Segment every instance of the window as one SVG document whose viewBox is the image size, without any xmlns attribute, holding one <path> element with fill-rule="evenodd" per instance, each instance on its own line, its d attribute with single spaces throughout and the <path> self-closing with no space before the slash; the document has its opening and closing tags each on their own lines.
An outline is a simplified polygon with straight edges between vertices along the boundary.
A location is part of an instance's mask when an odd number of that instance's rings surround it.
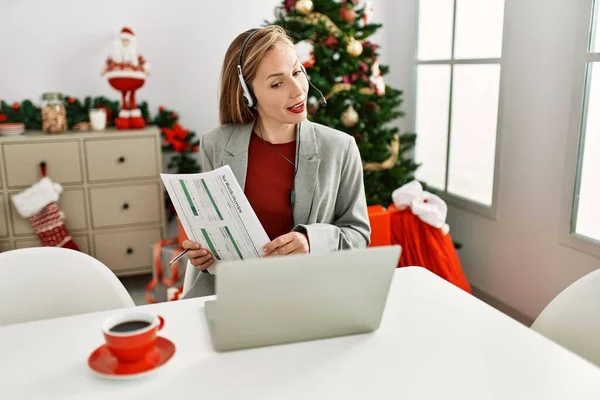
<svg viewBox="0 0 600 400">
<path fill-rule="evenodd" d="M 418 7 L 416 108 L 415 130 L 418 136 L 415 154 L 416 161 L 422 164 L 415 176 L 433 189 L 460 202 L 474 203 L 489 209 L 493 203 L 501 61 L 504 14 L 504 0 L 419 0 Z"/>
<path fill-rule="evenodd" d="M 600 187 L 599 183 L 600 169 L 600 115 L 598 111 L 600 107 L 600 29 L 598 29 L 600 1 L 594 0 L 593 7 L 591 29 L 589 30 L 586 60 L 583 109 L 580 127 L 580 136 L 574 204 L 571 226 L 571 231 L 577 234 L 600 242 Z"/>
</svg>

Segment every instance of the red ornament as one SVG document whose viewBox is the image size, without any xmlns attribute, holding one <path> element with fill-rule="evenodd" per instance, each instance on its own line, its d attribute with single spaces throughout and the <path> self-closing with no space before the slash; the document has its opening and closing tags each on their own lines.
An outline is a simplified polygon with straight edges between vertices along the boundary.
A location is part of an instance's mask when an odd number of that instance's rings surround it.
<svg viewBox="0 0 600 400">
<path fill-rule="evenodd" d="M 162 104 L 160 107 L 159 105 L 159 110 L 160 112 L 164 112 L 165 110 L 165 108 Z"/>
<path fill-rule="evenodd" d="M 380 46 L 376 44 L 369 41 L 365 41 L 363 42 L 362 43 L 363 49 L 369 49 L 369 48 L 374 50 L 375 51 L 380 48 Z"/>
<path fill-rule="evenodd" d="M 354 23 L 356 19 L 356 13 L 354 9 L 350 7 L 342 6 L 340 13 L 340 19 L 349 23 Z"/>
<path fill-rule="evenodd" d="M 285 0 L 284 7 L 287 12 L 289 12 L 294 8 L 295 4 L 295 0 Z"/>
<path fill-rule="evenodd" d="M 333 35 L 329 35 L 329 37 L 324 41 L 324 45 L 332 49 L 336 47 L 338 43 L 338 39 Z"/>
<path fill-rule="evenodd" d="M 69 104 L 74 104 L 76 100 L 75 99 L 74 97 L 68 97 L 67 101 L 68 101 Z"/>
<path fill-rule="evenodd" d="M 7 116 L 3 114 L 0 114 L 0 122 L 3 122 L 7 120 Z"/>
<path fill-rule="evenodd" d="M 14 110 L 18 110 L 20 109 L 20 105 L 18 103 L 14 103 L 12 106 L 13 111 Z"/>
<path fill-rule="evenodd" d="M 171 118 L 176 119 L 178 117 L 177 113 L 174 112 L 171 114 Z"/>
</svg>

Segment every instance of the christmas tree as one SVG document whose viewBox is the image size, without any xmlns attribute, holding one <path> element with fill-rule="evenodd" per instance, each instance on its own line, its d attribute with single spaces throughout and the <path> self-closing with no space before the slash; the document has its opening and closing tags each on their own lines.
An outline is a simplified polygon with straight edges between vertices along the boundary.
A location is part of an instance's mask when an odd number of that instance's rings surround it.
<svg viewBox="0 0 600 400">
<path fill-rule="evenodd" d="M 380 204 L 385 206 L 392 202 L 391 195 L 395 189 L 414 179 L 414 173 L 418 166 L 413 160 L 410 153 L 415 144 L 416 135 L 411 133 L 399 134 L 399 129 L 389 124 L 405 114 L 399 110 L 402 103 L 402 91 L 392 88 L 385 84 L 384 77 L 389 71 L 388 67 L 379 63 L 379 46 L 367 39 L 383 26 L 372 22 L 372 6 L 369 0 L 284 0 L 275 11 L 275 22 L 264 21 L 266 25 L 281 25 L 295 42 L 296 50 L 311 82 L 323 92 L 327 99 L 327 107 L 319 107 L 318 97 L 310 92 L 307 104 L 309 120 L 346 132 L 355 138 L 360 150 L 363 161 L 365 188 L 368 205 Z"/>
</svg>

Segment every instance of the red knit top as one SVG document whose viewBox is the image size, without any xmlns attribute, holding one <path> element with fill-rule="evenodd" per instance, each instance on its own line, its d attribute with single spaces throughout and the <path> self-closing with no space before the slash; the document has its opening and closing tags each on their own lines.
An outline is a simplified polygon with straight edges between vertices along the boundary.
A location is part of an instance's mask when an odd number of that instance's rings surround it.
<svg viewBox="0 0 600 400">
<path fill-rule="evenodd" d="M 265 143 L 258 135 L 252 133 L 249 145 L 248 164 L 244 192 L 271 241 L 277 237 L 290 232 L 294 225 L 290 196 L 294 181 L 294 166 L 280 155 L 284 155 L 290 162 L 295 163 L 296 150 L 296 141 L 280 144 Z"/>
</svg>

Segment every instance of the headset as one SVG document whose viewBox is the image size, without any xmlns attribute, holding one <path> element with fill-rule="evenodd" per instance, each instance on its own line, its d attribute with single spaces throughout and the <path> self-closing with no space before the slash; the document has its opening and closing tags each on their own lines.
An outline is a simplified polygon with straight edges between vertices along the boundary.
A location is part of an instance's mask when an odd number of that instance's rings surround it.
<svg viewBox="0 0 600 400">
<path fill-rule="evenodd" d="M 242 71 L 242 59 L 245 48 L 248 42 L 254 34 L 258 32 L 261 29 L 253 29 L 248 35 L 242 43 L 238 57 L 237 64 L 237 73 L 242 88 L 244 101 L 247 107 L 254 111 L 258 102 L 250 90 L 244 78 Z M 310 86 L 320 94 L 320 103 L 323 108 L 327 105 L 327 100 L 321 91 L 308 79 L 308 75 L 303 65 L 301 63 L 301 68 Z M 296 176 L 298 163 L 298 154 L 300 146 L 300 139 L 301 137 L 299 128 L 298 126 L 297 131 L 298 144 L 294 166 L 294 181 Z M 293 210 L 295 203 L 295 190 L 293 185 L 290 194 L 290 202 Z"/>
<path fill-rule="evenodd" d="M 250 90 L 244 78 L 242 71 L 242 59 L 245 48 L 248 42 L 252 36 L 261 29 L 255 29 L 251 31 L 242 44 L 238 57 L 237 64 L 237 71 L 241 86 L 242 86 L 244 102 L 248 108 L 253 109 L 257 106 L 257 101 L 253 94 Z M 320 103 L 323 108 L 327 105 L 327 101 L 325 97 L 321 91 L 308 79 L 308 75 L 303 65 L 301 63 L 301 68 L 306 77 L 308 82 L 311 87 L 319 93 L 320 97 Z"/>
</svg>

